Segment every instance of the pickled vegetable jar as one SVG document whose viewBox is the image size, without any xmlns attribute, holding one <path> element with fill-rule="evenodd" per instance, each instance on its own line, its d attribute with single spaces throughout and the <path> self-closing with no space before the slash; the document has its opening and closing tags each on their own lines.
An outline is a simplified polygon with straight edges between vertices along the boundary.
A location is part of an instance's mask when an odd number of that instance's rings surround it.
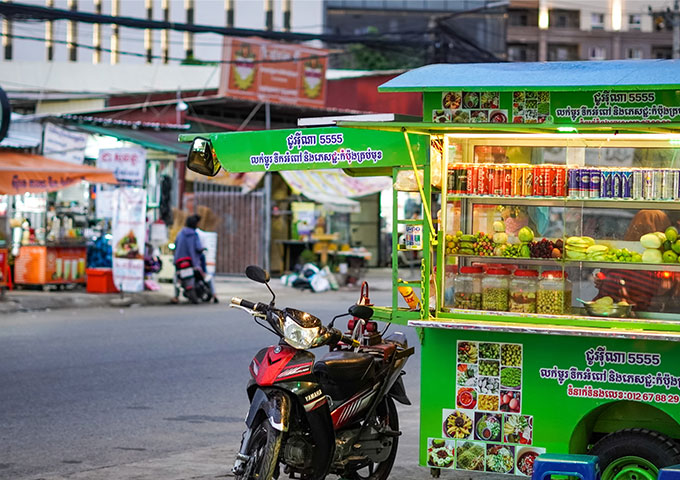
<svg viewBox="0 0 680 480">
<path fill-rule="evenodd" d="M 544 271 L 538 284 L 537 295 L 537 303 L 536 312 L 542 314 L 571 314 L 572 292 L 572 286 L 565 272 L 557 270 L 555 271 Z"/>
<path fill-rule="evenodd" d="M 503 268 L 488 268 L 486 275 L 482 280 L 482 308 L 485 310 L 504 311 L 508 311 L 509 305 L 509 285 L 510 271 Z"/>
<path fill-rule="evenodd" d="M 517 269 L 509 282 L 509 311 L 521 313 L 536 313 L 536 299 L 538 276 L 538 272 L 534 270 L 527 270 Z"/>
<path fill-rule="evenodd" d="M 454 308 L 482 310 L 482 281 L 483 269 L 480 267 L 461 267 L 458 274 L 454 280 Z"/>
</svg>

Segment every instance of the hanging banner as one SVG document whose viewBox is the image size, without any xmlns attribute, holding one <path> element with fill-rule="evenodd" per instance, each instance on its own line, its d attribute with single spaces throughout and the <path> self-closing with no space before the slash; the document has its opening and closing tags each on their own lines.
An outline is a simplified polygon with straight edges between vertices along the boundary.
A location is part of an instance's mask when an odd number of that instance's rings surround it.
<svg viewBox="0 0 680 480">
<path fill-rule="evenodd" d="M 117 180 L 134 184 L 143 184 L 146 168 L 146 154 L 145 150 L 136 148 L 116 148 L 114 149 L 100 149 L 97 160 L 97 167 L 104 169 L 113 171 Z"/>
<path fill-rule="evenodd" d="M 97 219 L 113 219 L 113 196 L 117 188 L 115 186 L 103 185 L 96 185 L 95 210 Z"/>
<path fill-rule="evenodd" d="M 74 164 L 82 165 L 85 157 L 85 149 L 87 141 L 87 134 L 73 131 L 65 129 L 50 123 L 45 124 L 43 139 L 43 155 L 49 158 Z"/>
<path fill-rule="evenodd" d="M 119 290 L 127 292 L 133 292 L 144 291 L 144 266 L 143 255 L 145 244 L 146 190 L 141 188 L 124 187 L 115 190 L 113 197 L 112 245 L 113 249 L 113 275 L 114 283 Z"/>
</svg>

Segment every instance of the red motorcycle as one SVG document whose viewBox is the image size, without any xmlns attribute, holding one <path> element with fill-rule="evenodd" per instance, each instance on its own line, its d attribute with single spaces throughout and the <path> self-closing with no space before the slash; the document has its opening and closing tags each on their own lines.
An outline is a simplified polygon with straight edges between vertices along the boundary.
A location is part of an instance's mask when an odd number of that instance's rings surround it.
<svg viewBox="0 0 680 480">
<path fill-rule="evenodd" d="M 268 284 L 269 274 L 255 265 L 246 268 L 247 278 L 266 285 L 273 296 L 270 304 L 256 303 L 238 298 L 231 299 L 231 306 L 243 309 L 253 316 L 256 322 L 279 337 L 279 343 L 259 351 L 250 365 L 251 380 L 246 388 L 250 404 L 240 450 L 232 470 L 238 480 L 268 480 L 278 477 L 281 469 L 292 478 L 319 480 L 332 473 L 347 479 L 386 480 L 390 474 L 396 455 L 400 431 L 395 401 L 410 406 L 401 377 L 406 361 L 414 352 L 413 347 L 409 348 L 405 336 L 399 332 L 385 338 L 378 332 L 377 323 L 369 321 L 374 311 L 370 307 L 353 305 L 347 314 L 337 315 L 325 328 L 318 317 L 292 308 L 275 309 L 275 296 Z M 349 322 L 350 336 L 333 327 L 335 320 L 346 315 L 355 316 Z M 307 349 L 328 346 L 330 351 L 319 360 Z"/>
</svg>

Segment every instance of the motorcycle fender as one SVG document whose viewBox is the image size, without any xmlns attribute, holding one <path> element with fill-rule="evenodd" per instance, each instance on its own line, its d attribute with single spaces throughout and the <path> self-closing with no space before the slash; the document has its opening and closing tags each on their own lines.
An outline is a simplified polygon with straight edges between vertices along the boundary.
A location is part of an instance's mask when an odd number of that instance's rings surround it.
<svg viewBox="0 0 680 480">
<path fill-rule="evenodd" d="M 411 402 L 406 393 L 405 389 L 401 375 L 400 375 L 392 386 L 388 393 L 388 395 L 398 402 L 404 405 L 411 405 Z"/>
<path fill-rule="evenodd" d="M 306 412 L 306 418 L 310 428 L 310 431 L 315 447 L 312 454 L 312 462 L 313 474 L 311 478 L 318 480 L 324 479 L 328 474 L 334 457 L 335 445 L 335 434 L 327 400 L 319 407 Z"/>
<path fill-rule="evenodd" d="M 262 411 L 267 417 L 272 427 L 282 432 L 288 431 L 288 420 L 287 415 L 281 413 L 283 409 L 277 406 L 275 399 L 270 399 L 263 390 L 257 389 L 255 392 L 251 401 L 250 409 L 246 418 L 246 424 L 249 429 L 252 428 L 259 411 Z M 281 397 L 285 399 L 285 395 Z"/>
</svg>

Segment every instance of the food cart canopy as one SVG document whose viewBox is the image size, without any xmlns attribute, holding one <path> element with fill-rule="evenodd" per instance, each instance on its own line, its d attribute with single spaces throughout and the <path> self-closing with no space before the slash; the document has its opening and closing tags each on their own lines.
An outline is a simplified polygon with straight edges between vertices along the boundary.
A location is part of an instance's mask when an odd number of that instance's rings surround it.
<svg viewBox="0 0 680 480">
<path fill-rule="evenodd" d="M 339 170 L 317 170 L 313 171 L 283 171 L 279 172 L 284 179 L 296 194 L 301 194 L 308 198 L 321 204 L 328 209 L 336 212 L 345 213 L 358 212 L 360 207 L 359 202 L 349 197 L 360 197 L 376 193 L 391 187 L 391 179 L 383 177 L 365 177 L 357 178 L 351 177 Z"/>
<path fill-rule="evenodd" d="M 591 61 L 524 63 L 440 64 L 425 66 L 402 74 L 381 85 L 378 90 L 382 92 L 433 91 L 461 88 L 476 91 L 492 89 L 499 91 L 507 91 L 521 89 L 536 89 L 569 91 L 606 89 L 648 89 L 652 87 L 669 88 L 680 86 L 680 60 L 622 60 L 618 61 Z"/>
<path fill-rule="evenodd" d="M 87 181 L 93 183 L 103 183 L 114 184 L 118 183 L 111 171 L 84 165 L 78 165 L 50 159 L 43 156 L 17 152 L 0 150 L 0 194 L 19 195 L 17 194 L 47 192 L 59 190 L 76 184 L 81 181 Z"/>
</svg>

